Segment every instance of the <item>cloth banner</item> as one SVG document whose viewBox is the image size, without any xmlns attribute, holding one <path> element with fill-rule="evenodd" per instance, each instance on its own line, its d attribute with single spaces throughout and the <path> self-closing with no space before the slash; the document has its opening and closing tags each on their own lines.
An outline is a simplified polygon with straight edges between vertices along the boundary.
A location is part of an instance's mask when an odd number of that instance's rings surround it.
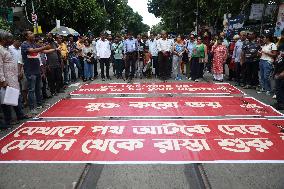
<svg viewBox="0 0 284 189">
<path fill-rule="evenodd" d="M 112 83 L 114 84 L 88 84 L 84 85 L 80 88 L 71 93 L 71 95 L 105 94 L 150 94 L 148 93 L 167 94 L 211 94 L 223 95 L 230 94 L 244 94 L 240 90 L 233 86 L 227 83 L 218 84 L 210 83 L 155 83 L 133 84 L 125 84 L 119 83 L 121 84 Z"/>
<path fill-rule="evenodd" d="M 281 33 L 284 28 L 284 3 L 282 3 L 279 5 L 279 9 L 277 19 L 275 30 L 274 36 L 279 37 L 281 36 Z"/>
<path fill-rule="evenodd" d="M 260 162 L 265 163 L 284 163 L 284 133 L 280 131 L 284 129 L 284 120 L 249 119 L 229 120 L 139 120 L 117 121 L 79 121 L 27 122 L 4 138 L 0 142 L 0 163 L 11 162 L 43 163 L 62 162 L 81 163 L 85 162 L 102 164 L 145 163 L 173 163 L 178 164 L 203 162 L 226 163 L 237 163 L 241 162 L 252 163 Z"/>
<path fill-rule="evenodd" d="M 250 97 L 244 97 L 246 98 L 228 96 L 220 97 L 176 97 L 172 98 L 168 97 L 154 98 L 110 98 L 88 99 L 65 99 L 60 101 L 38 116 L 40 118 L 85 118 L 108 117 L 186 117 L 204 117 L 227 116 L 263 116 L 267 117 L 282 116 L 282 114 L 271 107 L 260 102 Z"/>
</svg>

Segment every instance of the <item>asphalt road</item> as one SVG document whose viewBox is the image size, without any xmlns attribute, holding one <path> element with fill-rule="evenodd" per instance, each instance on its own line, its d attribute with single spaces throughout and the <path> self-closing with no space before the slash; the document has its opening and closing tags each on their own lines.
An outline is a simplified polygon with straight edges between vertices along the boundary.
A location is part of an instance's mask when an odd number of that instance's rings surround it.
<svg viewBox="0 0 284 189">
<path fill-rule="evenodd" d="M 91 189 L 95 188 L 102 189 L 193 189 L 203 188 L 226 189 L 284 189 L 284 164 L 205 164 L 197 166 L 189 165 L 96 165 L 74 164 L 0 164 L 0 189 L 71 189 L 76 187 L 80 189 L 83 188 Z M 269 97 L 263 94 L 258 94 L 253 90 L 244 90 L 247 94 L 256 98 L 268 104 L 272 104 L 273 100 Z M 45 108 L 62 98 L 71 97 L 67 94 L 77 87 L 69 87 L 65 94 L 62 94 L 55 98 L 49 100 Z M 5 136 L 8 132 L 0 132 L 1 137 Z M 107 83 L 97 79 L 96 83 Z M 211 77 L 207 77 L 205 81 L 210 81 Z M 112 82 L 121 82 L 123 81 L 112 80 Z M 105 95 L 107 98 L 112 96 Z M 140 82 L 139 78 L 136 82 Z"/>
</svg>

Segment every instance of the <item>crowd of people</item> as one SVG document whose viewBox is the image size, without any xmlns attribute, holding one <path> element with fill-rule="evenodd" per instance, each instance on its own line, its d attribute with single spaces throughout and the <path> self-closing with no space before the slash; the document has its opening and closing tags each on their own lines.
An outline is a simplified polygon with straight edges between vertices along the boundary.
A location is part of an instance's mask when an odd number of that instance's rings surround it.
<svg viewBox="0 0 284 189">
<path fill-rule="evenodd" d="M 33 32 L 29 31 L 24 32 L 22 38 L 15 36 L 8 32 L 0 29 L 0 87 L 9 86 L 20 90 L 20 96 L 18 106 L 14 107 L 2 104 L 1 108 L 5 119 L 0 125 L 0 129 L 9 128 L 18 121 L 29 118 L 39 113 L 38 109 L 42 108 L 43 101 L 64 92 L 69 83 L 75 82 L 79 79 L 85 81 L 99 79 L 103 81 L 110 80 L 114 77 L 131 83 L 134 78 L 142 79 L 151 78 L 158 78 L 164 81 L 169 79 L 182 80 L 189 80 L 193 82 L 199 82 L 204 76 L 204 72 L 212 73 L 214 81 L 224 82 L 225 69 L 229 70 L 228 80 L 234 81 L 235 85 L 248 89 L 255 89 L 260 93 L 264 92 L 268 95 L 276 97 L 275 108 L 284 110 L 284 32 L 276 44 L 274 39 L 270 34 L 259 38 L 252 32 L 241 32 L 230 40 L 222 33 L 213 37 L 207 33 L 197 35 L 191 34 L 187 36 L 180 35 L 170 36 L 164 31 L 160 34 L 140 35 L 134 36 L 130 32 L 126 35 L 119 35 L 113 36 L 102 32 L 99 38 L 92 36 L 83 36 L 75 37 L 71 35 L 66 37 L 49 33 L 45 36 L 35 36 Z M 29 114 L 25 114 L 23 110 L 25 106 L 30 108 Z M 12 120 L 12 112 L 13 108 L 18 120 Z"/>
</svg>

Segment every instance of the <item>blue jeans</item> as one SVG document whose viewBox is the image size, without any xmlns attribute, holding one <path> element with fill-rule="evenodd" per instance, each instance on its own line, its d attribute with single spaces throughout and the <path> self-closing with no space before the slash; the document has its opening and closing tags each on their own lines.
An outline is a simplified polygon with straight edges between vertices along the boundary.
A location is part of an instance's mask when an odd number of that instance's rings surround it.
<svg viewBox="0 0 284 189">
<path fill-rule="evenodd" d="M 64 60 L 64 66 L 63 70 L 64 82 L 65 85 L 68 84 L 69 80 L 69 65 L 67 64 L 67 60 Z"/>
<path fill-rule="evenodd" d="M 75 65 L 76 65 L 76 66 L 78 70 L 78 78 L 83 77 L 84 74 L 83 71 L 84 68 L 81 67 L 81 65 L 80 61 L 78 57 L 74 57 L 73 56 L 72 61 L 74 64 Z M 72 72 L 72 68 L 70 68 L 71 70 L 71 74 Z M 74 66 L 74 70 L 75 70 L 75 66 Z"/>
<path fill-rule="evenodd" d="M 93 64 L 89 63 L 86 61 L 84 61 L 84 73 L 85 79 L 89 79 L 93 77 Z"/>
<path fill-rule="evenodd" d="M 263 60 L 261 59 L 259 63 L 260 75 L 260 83 L 262 88 L 266 91 L 271 91 L 271 86 L 270 79 L 273 69 L 272 65 L 269 61 Z"/>
<path fill-rule="evenodd" d="M 37 75 L 28 75 L 26 76 L 28 84 L 28 98 L 29 106 L 31 110 L 36 108 L 37 105 L 41 105 L 42 103 L 41 85 L 41 78 L 40 74 L 35 74 Z"/>
<path fill-rule="evenodd" d="M 74 57 L 74 59 L 72 58 L 70 58 L 69 61 L 69 66 L 71 73 L 71 81 L 75 81 L 76 79 L 75 64 L 76 61 Z"/>
</svg>

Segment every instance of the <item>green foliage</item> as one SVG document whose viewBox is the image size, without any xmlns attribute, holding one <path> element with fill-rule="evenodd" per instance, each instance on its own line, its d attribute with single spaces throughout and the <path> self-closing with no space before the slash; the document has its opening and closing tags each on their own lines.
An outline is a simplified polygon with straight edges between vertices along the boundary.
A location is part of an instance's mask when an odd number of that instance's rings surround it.
<svg viewBox="0 0 284 189">
<path fill-rule="evenodd" d="M 5 21 L 1 16 L 0 19 L 0 29 L 8 31 L 10 31 L 10 28 L 11 30 L 9 23 L 8 25 L 7 21 Z"/>
<path fill-rule="evenodd" d="M 166 29 L 163 23 L 161 22 L 155 25 L 151 28 L 151 33 L 157 34 L 161 33 L 162 30 L 166 30 Z"/>
<path fill-rule="evenodd" d="M 194 30 L 194 24 L 193 24 L 196 20 L 197 0 L 149 0 L 148 5 L 148 10 L 156 16 L 161 17 L 164 24 L 163 28 L 169 31 L 185 32 L 189 32 Z M 222 22 L 224 13 L 230 13 L 234 16 L 240 14 L 241 12 L 249 14 L 250 7 L 251 3 L 268 3 L 268 0 L 198 0 L 199 6 L 198 23 L 201 25 L 208 25 L 213 26 L 217 29 L 221 29 L 223 27 Z"/>
<path fill-rule="evenodd" d="M 93 31 L 96 35 L 105 30 L 105 29 L 110 30 L 114 33 L 119 33 L 123 29 L 127 29 L 132 31 L 135 33 L 139 33 L 144 32 L 149 30 L 149 26 L 142 23 L 142 18 L 139 14 L 134 12 L 127 4 L 127 0 L 105 0 L 105 5 L 103 0 L 75 0 L 77 1 L 69 0 L 34 0 L 35 7 L 38 17 L 39 21 L 39 25 L 41 25 L 44 30 L 49 31 L 55 27 L 56 23 L 55 24 L 56 19 L 61 20 L 61 24 L 75 29 L 80 33 L 85 33 L 89 30 Z M 27 1 L 27 7 L 29 12 L 32 13 L 31 6 L 31 1 Z"/>
</svg>

